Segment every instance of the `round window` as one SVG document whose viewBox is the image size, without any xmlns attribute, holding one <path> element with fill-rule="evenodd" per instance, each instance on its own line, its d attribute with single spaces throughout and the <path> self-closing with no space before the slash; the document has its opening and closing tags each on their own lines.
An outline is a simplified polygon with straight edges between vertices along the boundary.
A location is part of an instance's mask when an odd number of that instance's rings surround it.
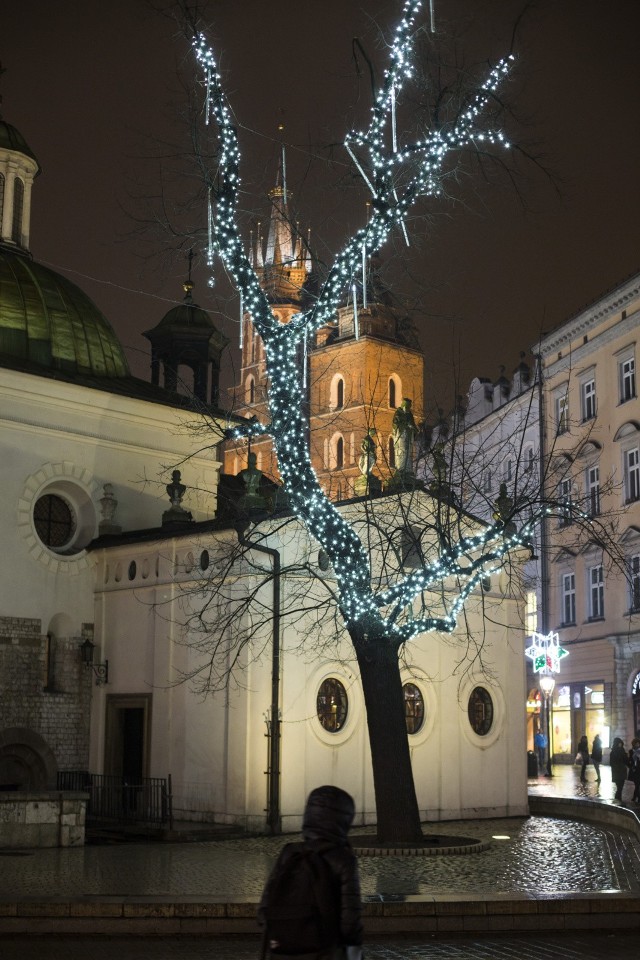
<svg viewBox="0 0 640 960">
<path fill-rule="evenodd" d="M 75 515 L 67 501 L 55 494 L 45 494 L 36 501 L 33 515 L 36 532 L 42 543 L 56 551 L 62 551 L 72 540 L 76 527 Z"/>
<path fill-rule="evenodd" d="M 408 734 L 416 734 L 422 727 L 425 720 L 425 712 L 424 699 L 421 691 L 414 683 L 408 682 L 403 687 L 406 725 Z"/>
<path fill-rule="evenodd" d="M 483 687 L 474 687 L 469 699 L 468 710 L 469 721 L 474 732 L 479 736 L 484 736 L 488 734 L 492 726 L 494 711 L 492 698 L 488 691 Z"/>
<path fill-rule="evenodd" d="M 327 678 L 322 682 L 317 695 L 317 714 L 322 727 L 329 732 L 335 733 L 341 730 L 345 723 L 348 711 L 348 699 L 345 687 L 337 678 Z"/>
</svg>

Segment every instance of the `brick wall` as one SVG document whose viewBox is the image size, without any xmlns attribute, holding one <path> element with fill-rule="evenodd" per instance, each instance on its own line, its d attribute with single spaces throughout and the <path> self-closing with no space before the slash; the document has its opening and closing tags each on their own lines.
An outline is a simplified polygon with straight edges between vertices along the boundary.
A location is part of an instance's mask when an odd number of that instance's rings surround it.
<svg viewBox="0 0 640 960">
<path fill-rule="evenodd" d="M 78 637 L 49 637 L 42 635 L 40 619 L 0 617 L 0 750 L 2 746 L 2 731 L 13 728 L 26 728 L 42 738 L 54 755 L 58 769 L 87 769 L 89 750 L 89 724 L 92 674 L 86 670 L 81 662 Z"/>
</svg>

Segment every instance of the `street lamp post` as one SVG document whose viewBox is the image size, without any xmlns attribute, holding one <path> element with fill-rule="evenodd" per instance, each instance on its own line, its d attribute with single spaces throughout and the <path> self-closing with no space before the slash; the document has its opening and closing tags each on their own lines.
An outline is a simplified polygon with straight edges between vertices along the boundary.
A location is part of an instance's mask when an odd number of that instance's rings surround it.
<svg viewBox="0 0 640 960">
<path fill-rule="evenodd" d="M 550 674 L 542 674 L 539 679 L 539 683 L 545 699 L 546 727 L 547 749 L 547 764 L 546 777 L 552 777 L 551 756 L 551 724 L 550 720 L 551 704 L 551 696 L 555 687 L 555 678 Z"/>
</svg>

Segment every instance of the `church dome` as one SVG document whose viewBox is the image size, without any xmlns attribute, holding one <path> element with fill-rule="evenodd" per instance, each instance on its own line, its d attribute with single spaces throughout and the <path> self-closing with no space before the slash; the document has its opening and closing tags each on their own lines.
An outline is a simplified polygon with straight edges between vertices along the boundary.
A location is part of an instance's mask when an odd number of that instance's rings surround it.
<svg viewBox="0 0 640 960">
<path fill-rule="evenodd" d="M 35 161 L 38 167 L 38 173 L 40 169 L 35 155 L 20 132 L 12 125 L 0 118 L 0 149 L 17 152 Z"/>
<path fill-rule="evenodd" d="M 30 259 L 28 255 L 0 245 L 0 364 L 25 363 L 50 370 L 102 377 L 128 376 L 129 371 L 121 344 L 108 321 L 83 291 L 64 277 Z"/>
</svg>

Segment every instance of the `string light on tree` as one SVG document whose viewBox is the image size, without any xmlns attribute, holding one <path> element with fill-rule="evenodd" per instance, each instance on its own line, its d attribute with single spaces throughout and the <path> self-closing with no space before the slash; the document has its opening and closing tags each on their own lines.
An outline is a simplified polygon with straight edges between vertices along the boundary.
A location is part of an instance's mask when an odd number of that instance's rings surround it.
<svg viewBox="0 0 640 960">
<path fill-rule="evenodd" d="M 322 490 L 311 464 L 298 357 L 320 328 L 332 321 L 346 293 L 353 295 L 354 329 L 358 329 L 357 283 L 362 280 L 363 299 L 366 295 L 366 264 L 398 230 L 408 244 L 407 219 L 416 204 L 441 195 L 441 181 L 451 156 L 478 142 L 507 148 L 503 133 L 480 127 L 481 116 L 508 72 L 512 57 L 498 62 L 455 119 L 406 142 L 397 123 L 404 90 L 411 79 L 414 40 L 423 0 L 404 0 L 401 17 L 390 44 L 388 65 L 373 104 L 368 128 L 351 131 L 345 139 L 345 148 L 371 196 L 368 222 L 351 237 L 337 255 L 314 303 L 282 324 L 272 309 L 257 276 L 255 258 L 247 253 L 239 231 L 240 157 L 237 128 L 225 97 L 213 51 L 201 33 L 192 42 L 202 73 L 206 100 L 205 115 L 216 126 L 220 145 L 218 171 L 219 183 L 211 210 L 208 261 L 213 263 L 213 251 L 222 259 L 242 299 L 242 306 L 264 344 L 269 382 L 269 423 L 247 422 L 228 431 L 233 439 L 271 435 L 282 480 L 292 508 L 329 557 L 337 580 L 340 608 L 348 628 L 370 636 L 406 640 L 428 630 L 452 631 L 467 598 L 489 569 L 498 569 L 507 552 L 528 542 L 534 522 L 515 532 L 496 522 L 480 534 L 461 538 L 457 545 L 442 549 L 438 558 L 417 572 L 399 575 L 397 583 L 376 593 L 372 587 L 369 554 L 356 532 Z M 444 614 L 406 617 L 406 611 L 419 596 L 451 579 L 459 585 Z M 433 31 L 433 3 L 429 3 Z"/>
</svg>

